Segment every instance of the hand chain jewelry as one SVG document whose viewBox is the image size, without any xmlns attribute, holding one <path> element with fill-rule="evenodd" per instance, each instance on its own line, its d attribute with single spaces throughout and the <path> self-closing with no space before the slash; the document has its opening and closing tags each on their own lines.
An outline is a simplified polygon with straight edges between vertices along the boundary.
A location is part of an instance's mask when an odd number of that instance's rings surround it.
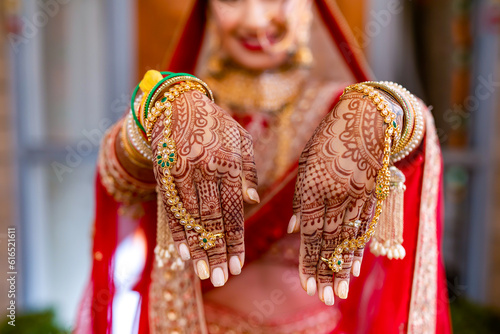
<svg viewBox="0 0 500 334">
<path fill-rule="evenodd" d="M 174 100 L 184 92 L 192 90 L 197 90 L 207 95 L 205 87 L 201 84 L 196 82 L 185 81 L 170 88 L 169 91 L 164 93 L 164 97 L 157 101 L 147 116 L 146 131 L 150 139 L 153 127 L 160 115 L 164 115 L 164 124 L 163 137 L 158 144 L 156 162 L 161 168 L 162 175 L 161 180 L 162 185 L 161 188 L 166 198 L 171 211 L 180 224 L 187 230 L 194 230 L 199 234 L 199 246 L 207 250 L 215 246 L 216 238 L 223 237 L 223 233 L 214 234 L 208 231 L 201 225 L 196 223 L 184 207 L 178 195 L 171 171 L 177 160 L 176 144 L 173 138 L 171 129 L 173 112 L 172 109 Z M 191 78 L 186 80 L 193 80 Z"/>
<path fill-rule="evenodd" d="M 389 168 L 391 152 L 391 143 L 396 142 L 395 148 L 400 138 L 400 130 L 395 119 L 396 117 L 381 94 L 372 87 L 362 84 L 357 84 L 349 86 L 345 89 L 343 95 L 353 91 L 365 94 L 376 106 L 384 120 L 384 123 L 388 125 L 385 132 L 382 166 L 377 175 L 376 182 L 376 190 L 375 194 L 377 199 L 374 216 L 369 224 L 365 233 L 359 237 L 348 240 L 344 240 L 341 244 L 337 246 L 330 258 L 328 259 L 321 257 L 321 260 L 327 263 L 330 269 L 335 273 L 339 272 L 342 268 L 343 261 L 342 254 L 345 251 L 353 251 L 359 248 L 364 248 L 375 232 L 375 227 L 377 226 L 382 210 L 382 204 L 389 194 L 390 180 L 390 173 Z"/>
</svg>

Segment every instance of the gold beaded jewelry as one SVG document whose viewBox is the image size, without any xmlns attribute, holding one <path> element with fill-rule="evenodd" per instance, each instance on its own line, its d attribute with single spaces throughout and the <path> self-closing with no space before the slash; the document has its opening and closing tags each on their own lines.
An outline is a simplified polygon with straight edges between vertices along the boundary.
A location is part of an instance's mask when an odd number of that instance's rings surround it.
<svg viewBox="0 0 500 334">
<path fill-rule="evenodd" d="M 403 159 L 419 146 L 423 138 L 424 133 L 425 129 L 425 124 L 421 104 L 414 95 L 402 86 L 393 82 L 388 82 L 386 81 L 382 83 L 393 88 L 397 90 L 404 96 L 409 100 L 414 112 L 414 118 L 415 118 L 413 130 L 408 142 L 402 150 L 398 152 L 394 152 L 391 159 L 394 163 Z"/>
<path fill-rule="evenodd" d="M 199 234 L 198 239 L 200 247 L 207 250 L 215 246 L 216 238 L 225 236 L 223 233 L 214 234 L 208 231 L 201 225 L 196 223 L 184 207 L 178 195 L 171 170 L 175 165 L 177 161 L 177 154 L 175 141 L 172 137 L 172 132 L 171 128 L 173 111 L 172 112 L 173 103 L 178 96 L 185 92 L 192 90 L 197 90 L 211 97 L 210 91 L 206 85 L 200 79 L 189 77 L 181 77 L 183 81 L 172 86 L 172 82 L 178 82 L 180 78 L 172 78 L 177 80 L 169 80 L 158 89 L 153 96 L 152 102 L 159 98 L 159 92 L 169 89 L 160 100 L 155 102 L 154 106 L 147 114 L 147 118 L 145 121 L 145 127 L 150 141 L 153 128 L 160 115 L 164 115 L 163 125 L 164 123 L 163 137 L 159 142 L 157 148 L 156 163 L 161 169 L 162 174 L 161 181 L 161 189 L 174 216 L 186 230 L 193 230 Z"/>
<path fill-rule="evenodd" d="M 127 129 L 127 126 L 129 122 L 129 116 L 128 114 L 122 125 L 121 132 L 120 131 L 121 146 L 124 150 L 126 155 L 130 160 L 133 163 L 137 166 L 143 168 L 151 168 L 152 159 L 147 159 L 144 155 L 140 153 L 130 140 Z"/>
<path fill-rule="evenodd" d="M 103 184 L 107 191 L 115 200 L 128 206 L 138 202 L 150 200 L 155 193 L 156 183 L 148 183 L 140 181 L 130 176 L 120 163 L 116 154 L 115 148 L 117 137 L 121 129 L 123 120 L 120 120 L 117 124 L 107 131 L 103 139 L 101 147 L 99 151 L 98 163 L 99 173 Z"/>
<path fill-rule="evenodd" d="M 155 104 L 156 111 L 153 111 L 148 118 L 152 120 L 157 118 L 156 113 L 161 113 L 165 115 L 164 124 L 163 138 L 158 144 L 157 151 L 156 162 L 162 169 L 163 176 L 161 177 L 162 189 L 172 212 L 179 222 L 187 230 L 193 230 L 199 233 L 199 245 L 206 250 L 215 246 L 215 239 L 223 234 L 215 235 L 205 230 L 203 226 L 195 223 L 195 221 L 186 210 L 179 198 L 171 171 L 177 160 L 176 146 L 175 142 L 171 136 L 172 112 L 172 103 L 181 92 L 187 91 L 192 89 L 201 90 L 199 85 L 192 85 L 188 83 L 175 85 L 166 95 L 166 100 Z M 146 127 L 149 134 L 153 129 Z"/>
<path fill-rule="evenodd" d="M 343 95 L 353 91 L 364 93 L 375 105 L 387 125 L 385 132 L 382 166 L 377 175 L 376 182 L 376 190 L 375 194 L 377 199 L 374 216 L 369 224 L 365 233 L 357 238 L 342 241 L 335 249 L 330 258 L 321 257 L 321 260 L 328 264 L 329 268 L 335 273 L 339 272 L 342 268 L 343 261 L 342 254 L 345 251 L 353 251 L 359 248 L 364 248 L 370 239 L 374 235 L 382 210 L 382 204 L 389 194 L 390 180 L 390 173 L 389 168 L 391 152 L 391 144 L 398 141 L 400 137 L 400 130 L 395 120 L 396 116 L 389 107 L 388 103 L 381 94 L 372 87 L 364 84 L 357 84 L 347 87 L 344 91 Z"/>
<path fill-rule="evenodd" d="M 153 161 L 153 155 L 151 149 L 141 133 L 139 131 L 134 122 L 133 117 L 130 112 L 127 118 L 127 134 L 129 139 L 131 143 L 138 152 L 149 161 Z"/>
<path fill-rule="evenodd" d="M 151 98 L 151 104 L 144 111 L 143 119 L 147 137 L 149 142 L 151 142 L 151 136 L 154 124 L 155 124 L 157 119 L 162 113 L 165 108 L 170 107 L 172 102 L 183 92 L 195 89 L 206 95 L 213 101 L 214 101 L 213 95 L 206 83 L 199 79 L 191 76 L 178 76 L 165 81 L 156 91 Z M 171 87 L 168 92 L 165 92 L 163 97 L 158 102 L 159 95 L 169 87 Z M 151 105 L 153 101 L 156 101 L 152 107 Z M 175 83 L 176 85 L 171 88 Z"/>
<path fill-rule="evenodd" d="M 404 125 L 402 133 L 401 138 L 397 144 L 392 150 L 392 155 L 396 154 L 406 147 L 410 140 L 410 138 L 413 132 L 415 118 L 412 107 L 402 95 L 399 91 L 384 82 L 378 82 L 370 81 L 368 82 L 364 82 L 363 84 L 377 88 L 389 94 L 399 103 L 403 110 L 404 114 Z"/>
</svg>

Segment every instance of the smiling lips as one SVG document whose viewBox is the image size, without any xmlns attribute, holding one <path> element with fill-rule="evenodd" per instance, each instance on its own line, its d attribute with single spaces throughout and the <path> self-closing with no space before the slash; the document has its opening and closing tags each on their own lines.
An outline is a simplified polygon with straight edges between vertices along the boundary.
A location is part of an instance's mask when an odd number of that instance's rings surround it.
<svg viewBox="0 0 500 334">
<path fill-rule="evenodd" d="M 258 36 L 245 36 L 243 37 L 239 37 L 238 39 L 241 45 L 246 49 L 254 52 L 263 51 L 264 47 L 263 46 L 257 37 Z M 274 34 L 267 34 L 267 38 L 269 42 L 270 45 L 274 44 L 279 41 L 279 37 Z"/>
</svg>

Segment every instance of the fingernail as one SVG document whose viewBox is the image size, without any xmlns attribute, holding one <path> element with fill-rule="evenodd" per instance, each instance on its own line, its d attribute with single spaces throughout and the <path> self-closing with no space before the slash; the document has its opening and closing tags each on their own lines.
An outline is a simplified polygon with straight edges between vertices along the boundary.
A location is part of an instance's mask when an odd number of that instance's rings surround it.
<svg viewBox="0 0 500 334">
<path fill-rule="evenodd" d="M 309 296 L 313 296 L 316 292 L 316 280 L 314 277 L 310 277 L 307 281 L 307 293 Z"/>
<path fill-rule="evenodd" d="M 238 257 L 236 256 L 232 256 L 229 261 L 229 267 L 231 274 L 235 275 L 239 275 L 241 272 L 241 263 Z"/>
<path fill-rule="evenodd" d="M 257 203 L 260 203 L 260 199 L 258 194 L 256 190 L 257 189 L 252 188 L 248 188 L 250 189 L 247 189 L 247 194 L 251 200 Z"/>
<path fill-rule="evenodd" d="M 215 287 L 220 287 L 224 285 L 225 283 L 224 273 L 222 269 L 218 267 L 212 271 L 211 281 L 214 286 Z"/>
<path fill-rule="evenodd" d="M 360 273 L 360 268 L 361 264 L 360 261 L 356 261 L 358 260 L 354 261 L 353 266 L 353 275 L 356 277 L 358 277 Z"/>
<path fill-rule="evenodd" d="M 190 259 L 190 253 L 188 248 L 186 244 L 185 243 L 181 243 L 179 246 L 178 251 L 179 249 L 179 254 L 182 260 L 186 261 Z"/>
<path fill-rule="evenodd" d="M 210 276 L 207 264 L 206 263 L 204 260 L 201 260 L 197 262 L 197 270 L 199 278 L 203 280 L 209 278 Z"/>
<path fill-rule="evenodd" d="M 323 298 L 326 305 L 330 306 L 334 305 L 334 299 L 333 290 L 331 286 L 326 286 L 323 291 Z"/>
<path fill-rule="evenodd" d="M 294 232 L 293 231 L 295 230 L 297 220 L 296 215 L 293 215 L 290 220 L 288 226 L 287 231 L 289 234 Z"/>
<path fill-rule="evenodd" d="M 338 290 L 338 296 L 342 299 L 346 299 L 348 294 L 348 284 L 346 281 L 342 281 L 339 283 Z"/>
</svg>

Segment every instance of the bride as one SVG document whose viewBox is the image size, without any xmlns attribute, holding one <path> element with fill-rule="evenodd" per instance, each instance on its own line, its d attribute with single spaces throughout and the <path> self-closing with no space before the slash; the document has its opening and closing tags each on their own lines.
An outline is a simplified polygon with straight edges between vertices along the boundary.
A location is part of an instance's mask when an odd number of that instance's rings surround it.
<svg viewBox="0 0 500 334">
<path fill-rule="evenodd" d="M 130 111 L 108 131 L 101 146 L 96 183 L 96 214 L 92 279 L 83 298 L 76 333 L 110 333 L 113 323 L 115 252 L 127 231 L 140 230 L 147 246 L 143 269 L 134 289 L 141 295 L 137 327 L 138 333 L 448 333 L 450 329 L 444 272 L 441 259 L 441 156 L 431 115 L 424 103 L 396 83 L 369 82 L 370 73 L 334 3 L 324 0 L 197 0 L 193 6 L 164 72 L 149 71 L 136 89 Z"/>
</svg>

